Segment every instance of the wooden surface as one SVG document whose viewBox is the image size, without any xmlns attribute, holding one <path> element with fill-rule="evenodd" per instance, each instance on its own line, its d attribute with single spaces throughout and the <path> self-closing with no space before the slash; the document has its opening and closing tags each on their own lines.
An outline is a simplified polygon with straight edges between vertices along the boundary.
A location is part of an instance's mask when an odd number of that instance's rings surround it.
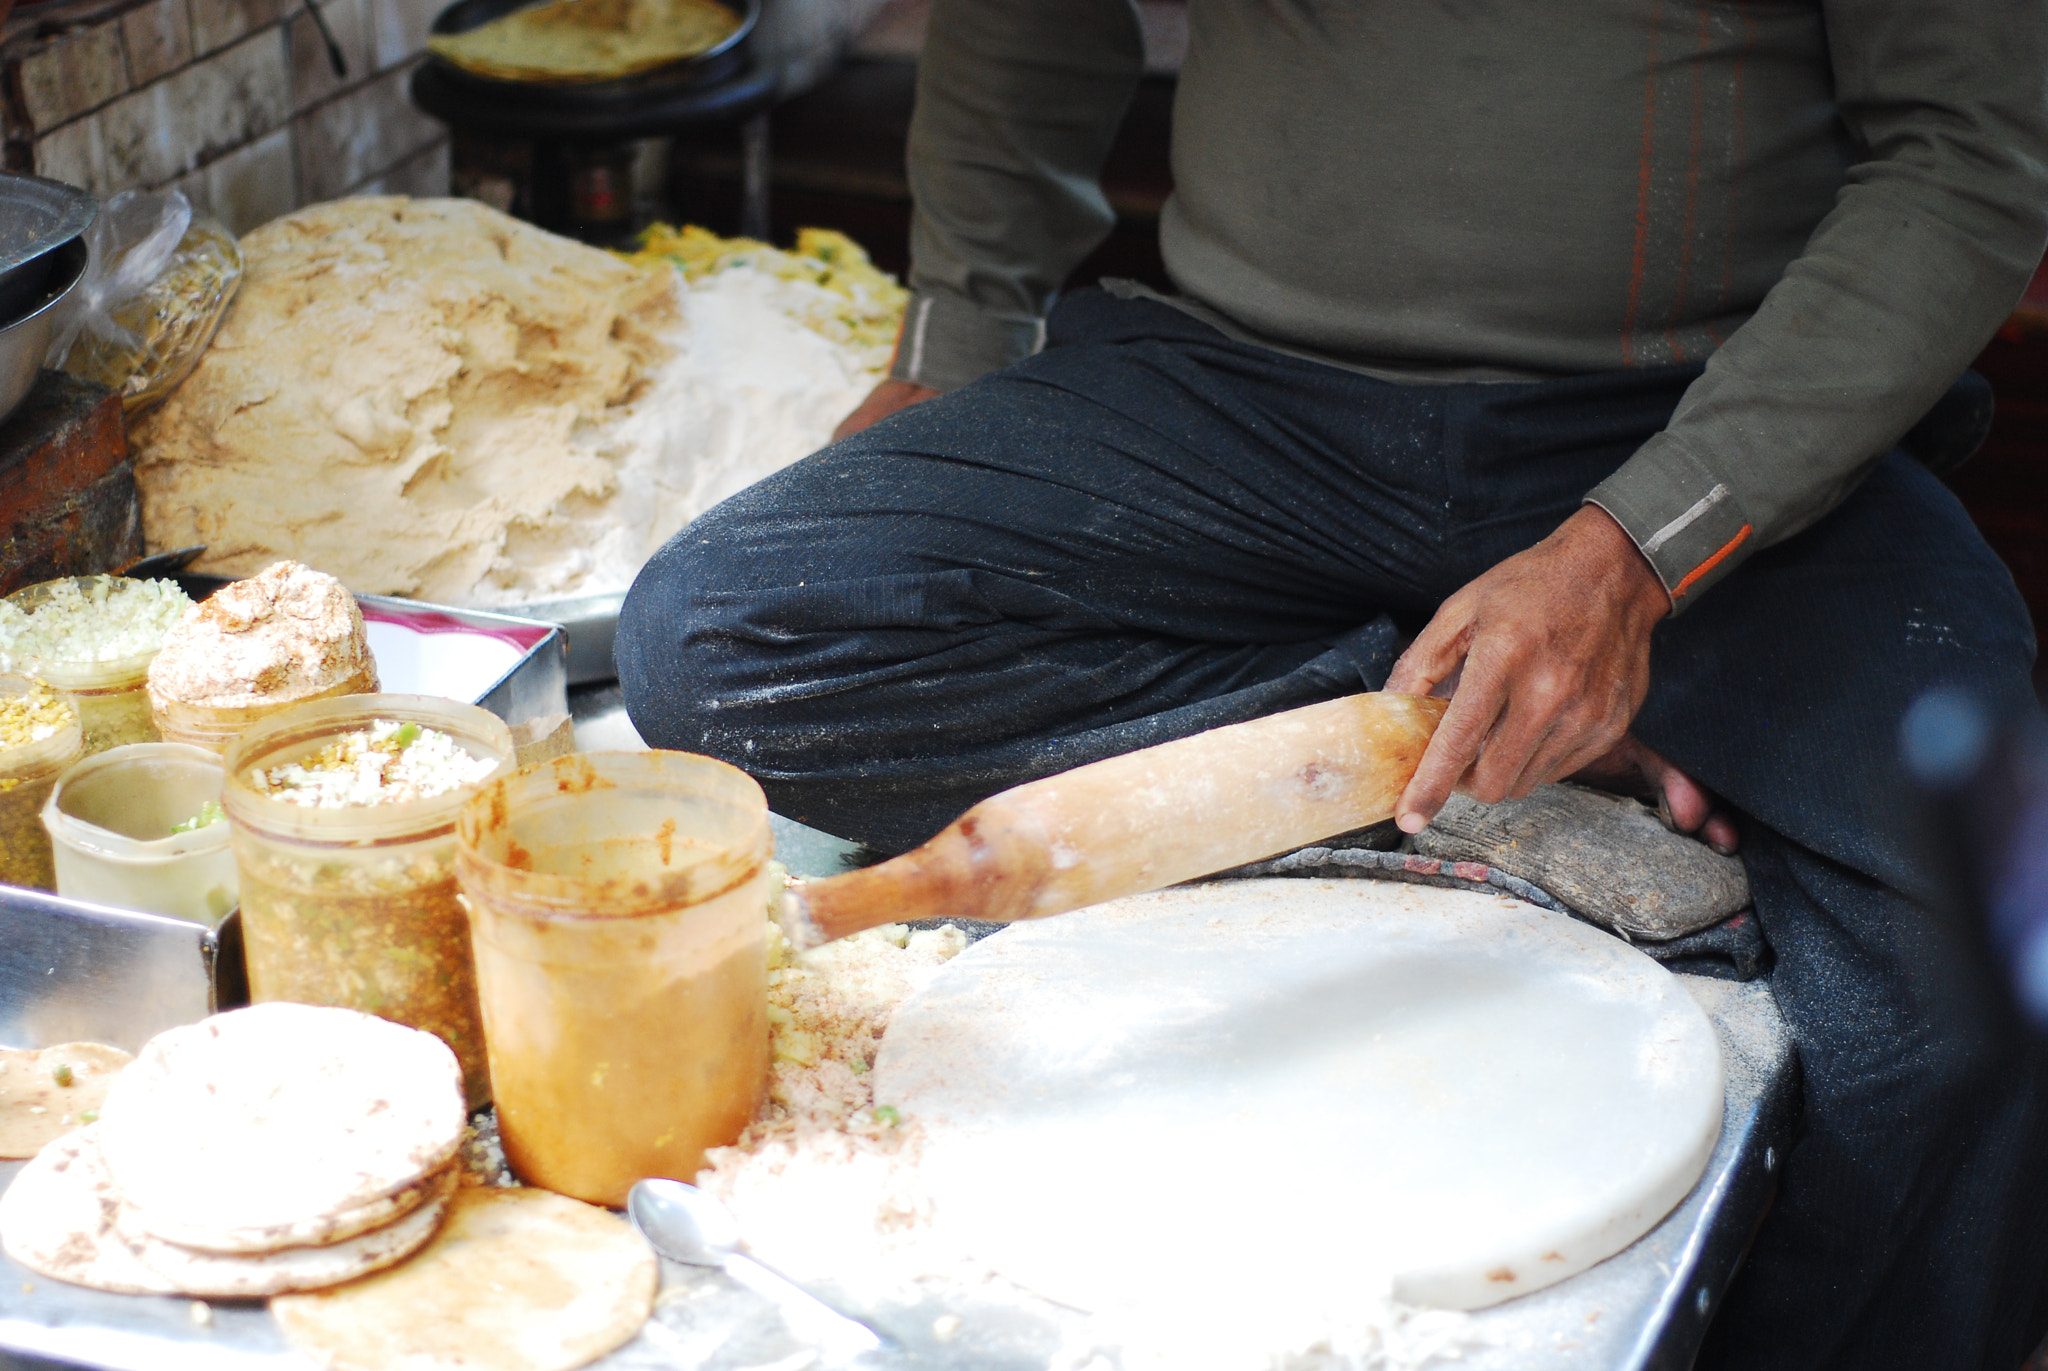
<svg viewBox="0 0 2048 1371">
<path fill-rule="evenodd" d="M 0 426 L 0 595 L 46 579 L 112 571 L 141 555 L 142 543 L 139 505 L 119 398 L 106 388 L 46 369 L 21 407 Z"/>
</svg>

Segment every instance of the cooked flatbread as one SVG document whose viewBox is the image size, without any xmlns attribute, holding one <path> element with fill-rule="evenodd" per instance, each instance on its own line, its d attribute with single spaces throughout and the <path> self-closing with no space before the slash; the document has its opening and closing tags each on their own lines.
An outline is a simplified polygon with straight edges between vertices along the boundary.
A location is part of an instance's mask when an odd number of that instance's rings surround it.
<svg viewBox="0 0 2048 1371">
<path fill-rule="evenodd" d="M 270 1308 L 295 1349 L 329 1371 L 571 1371 L 633 1339 L 652 1311 L 658 1280 L 657 1259 L 627 1223 L 602 1209 L 537 1189 L 469 1188 L 458 1193 L 446 1223 L 431 1245 L 402 1267 L 332 1290 L 277 1299 Z"/>
<path fill-rule="evenodd" d="M 393 1223 L 436 1198 L 447 1198 L 461 1177 L 459 1163 L 451 1162 L 419 1183 L 355 1209 L 346 1210 L 332 1216 L 288 1226 L 225 1231 L 217 1229 L 199 1232 L 190 1240 L 174 1225 L 157 1225 L 149 1214 L 131 1203 L 123 1203 L 116 1217 L 117 1225 L 133 1246 L 155 1239 L 197 1252 L 225 1256 L 254 1256 L 290 1248 L 320 1247 L 335 1244 Z"/>
<path fill-rule="evenodd" d="M 128 1052 L 98 1043 L 69 1043 L 39 1050 L 0 1049 L 0 1158 L 33 1158 L 49 1142 L 86 1124 L 83 1115 L 99 1110 L 115 1075 L 132 1060 Z M 68 1078 L 70 1084 L 60 1084 L 60 1077 Z"/>
<path fill-rule="evenodd" d="M 616 80 L 707 52 L 739 28 L 741 16 L 714 0 L 554 0 L 500 17 L 463 33 L 430 37 L 428 44 L 431 53 L 473 74 L 499 80 L 544 83 L 567 83 Z"/>
<path fill-rule="evenodd" d="M 116 1231 L 112 1218 L 114 1187 L 100 1159 L 96 1125 L 88 1125 L 46 1146 L 15 1178 L 0 1199 L 0 1247 L 24 1266 L 47 1277 L 97 1289 L 126 1294 L 173 1293 L 174 1286 L 139 1261 Z"/>
<path fill-rule="evenodd" d="M 315 1226 L 414 1185 L 454 1156 L 465 1122 L 461 1074 L 454 1054 L 435 1036 L 354 1011 L 268 1002 L 158 1034 L 116 1081 L 101 1111 L 100 1139 L 106 1164 L 125 1201 L 147 1215 L 149 1233 L 176 1234 L 203 1248 L 220 1249 L 250 1231 Z"/>
<path fill-rule="evenodd" d="M 457 1188 L 457 1172 L 446 1167 L 436 1193 L 418 1207 L 388 1225 L 337 1243 L 240 1256 L 201 1252 L 161 1241 L 124 1223 L 118 1211 L 114 1218 L 115 1229 L 142 1265 L 185 1294 L 211 1298 L 258 1298 L 294 1291 L 316 1290 L 348 1281 L 395 1264 L 423 1247 L 432 1237 L 449 1209 L 450 1197 Z"/>
</svg>

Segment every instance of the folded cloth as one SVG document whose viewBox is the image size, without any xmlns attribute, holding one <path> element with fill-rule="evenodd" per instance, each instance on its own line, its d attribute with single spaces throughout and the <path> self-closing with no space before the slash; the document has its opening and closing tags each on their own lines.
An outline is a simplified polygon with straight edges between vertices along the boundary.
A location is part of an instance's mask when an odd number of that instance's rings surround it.
<svg viewBox="0 0 2048 1371">
<path fill-rule="evenodd" d="M 1383 879 L 1448 888 L 1497 891 L 1556 912 L 1565 913 L 1635 943 L 1629 935 L 1569 907 L 1532 883 L 1483 863 L 1451 860 L 1360 845 L 1356 846 L 1314 846 L 1232 870 L 1212 879 L 1285 876 Z M 1773 959 L 1753 911 L 1746 909 L 1705 928 L 1662 941 L 1641 941 L 1634 945 L 1675 973 L 1746 982 L 1768 973 Z M 998 926 L 968 931 L 971 940 Z M 1352 842 L 1362 835 L 1332 842 Z"/>
<path fill-rule="evenodd" d="M 1664 825 L 1653 810 L 1633 799 L 1569 784 L 1543 785 L 1525 799 L 1486 805 L 1455 793 L 1430 825 L 1411 840 L 1418 855 L 1460 862 L 1480 862 L 1528 882 L 1553 895 L 1563 906 L 1636 941 L 1666 941 L 1716 924 L 1751 904 L 1748 882 L 1742 862 Z"/>
</svg>

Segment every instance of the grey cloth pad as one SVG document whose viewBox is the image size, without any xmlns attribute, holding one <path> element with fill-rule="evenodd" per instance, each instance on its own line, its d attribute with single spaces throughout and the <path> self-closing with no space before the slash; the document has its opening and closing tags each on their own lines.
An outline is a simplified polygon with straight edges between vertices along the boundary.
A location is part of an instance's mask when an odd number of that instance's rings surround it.
<svg viewBox="0 0 2048 1371">
<path fill-rule="evenodd" d="M 1632 799 L 1572 785 L 1544 785 L 1526 799 L 1487 806 L 1455 793 L 1433 823 L 1411 841 L 1414 853 L 1447 861 L 1481 863 L 1547 891 L 1566 907 L 1635 940 L 1666 941 L 1717 924 L 1751 903 L 1746 873 L 1740 860 L 1716 853 L 1703 842 L 1666 828 L 1653 810 Z"/>
</svg>

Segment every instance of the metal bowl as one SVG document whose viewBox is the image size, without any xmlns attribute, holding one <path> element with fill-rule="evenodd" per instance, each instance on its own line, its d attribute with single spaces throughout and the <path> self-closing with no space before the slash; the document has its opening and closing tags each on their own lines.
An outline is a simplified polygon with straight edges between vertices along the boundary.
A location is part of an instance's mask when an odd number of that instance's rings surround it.
<svg viewBox="0 0 2048 1371">
<path fill-rule="evenodd" d="M 60 182 L 34 176 L 0 174 L 0 321 L 12 321 L 34 305 L 56 266 L 50 257 L 55 249 L 83 234 L 98 214 L 98 201 L 90 194 Z"/>
<path fill-rule="evenodd" d="M 60 306 L 77 286 L 85 271 L 90 256 L 83 237 L 79 235 L 43 254 L 48 266 L 39 293 L 16 319 L 0 327 L 0 420 L 12 414 L 33 387 L 62 313 Z"/>
</svg>

